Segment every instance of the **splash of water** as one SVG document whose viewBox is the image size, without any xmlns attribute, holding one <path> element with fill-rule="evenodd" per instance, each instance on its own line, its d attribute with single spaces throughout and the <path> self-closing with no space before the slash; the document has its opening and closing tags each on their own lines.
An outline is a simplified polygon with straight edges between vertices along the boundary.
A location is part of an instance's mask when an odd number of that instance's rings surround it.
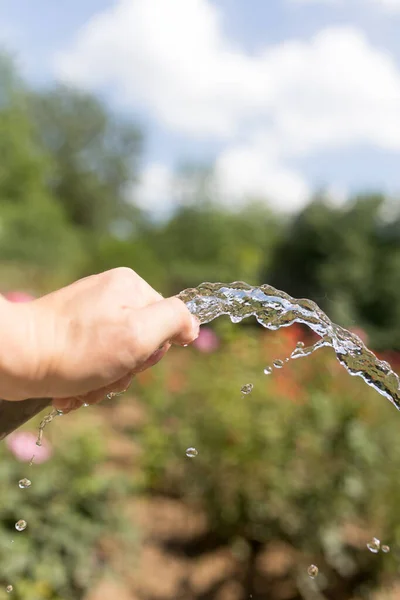
<svg viewBox="0 0 400 600">
<path fill-rule="evenodd" d="M 222 315 L 228 315 L 233 323 L 237 323 L 253 315 L 261 325 L 270 330 L 275 330 L 297 323 L 306 325 L 321 338 L 317 343 L 309 347 L 298 345 L 291 355 L 293 359 L 308 356 L 320 348 L 327 346 L 333 348 L 339 361 L 351 375 L 361 377 L 366 383 L 388 399 L 400 410 L 400 381 L 398 376 L 386 361 L 379 360 L 363 343 L 358 336 L 333 323 L 321 309 L 313 301 L 306 299 L 295 299 L 284 292 L 277 290 L 268 284 L 257 287 L 253 287 L 243 282 L 235 282 L 230 284 L 216 283 L 202 283 L 198 287 L 182 291 L 178 296 L 187 306 L 191 313 L 197 316 L 203 325 Z"/>
</svg>

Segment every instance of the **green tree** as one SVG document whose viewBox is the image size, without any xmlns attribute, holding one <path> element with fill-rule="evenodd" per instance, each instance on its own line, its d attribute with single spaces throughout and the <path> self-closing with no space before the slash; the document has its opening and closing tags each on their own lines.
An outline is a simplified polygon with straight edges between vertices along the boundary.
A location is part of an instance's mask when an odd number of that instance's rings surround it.
<svg viewBox="0 0 400 600">
<path fill-rule="evenodd" d="M 166 224 L 146 234 L 149 240 L 165 267 L 169 284 L 168 292 L 175 293 L 187 287 L 192 287 L 204 281 L 229 281 L 242 279 L 254 284 L 259 281 L 260 268 L 263 260 L 270 251 L 277 234 L 277 220 L 266 206 L 261 204 L 251 204 L 238 211 L 229 210 L 216 202 L 209 201 L 181 207 Z"/>
<path fill-rule="evenodd" d="M 358 325 L 366 328 L 375 347 L 400 349 L 400 215 L 394 215 L 390 221 L 385 221 L 382 216 L 386 205 L 384 196 L 369 194 L 358 196 L 341 208 L 331 206 L 323 199 L 317 198 L 293 220 L 275 251 L 271 267 L 267 269 L 265 279 L 270 283 L 296 297 L 307 297 L 314 300 L 336 321 L 346 326 Z"/>
<path fill-rule="evenodd" d="M 141 147 L 141 136 L 136 125 L 112 114 L 100 100 L 86 93 L 59 85 L 52 89 L 31 95 L 31 110 L 36 126 L 36 134 L 40 143 L 53 158 L 53 168 L 48 183 L 53 194 L 67 215 L 71 223 L 89 232 L 102 233 L 111 231 L 123 222 L 125 229 L 129 231 L 129 224 L 133 224 L 138 217 L 138 213 L 128 196 L 128 189 L 135 179 Z"/>
<path fill-rule="evenodd" d="M 35 272 L 39 270 L 58 272 L 65 272 L 74 263 L 81 258 L 81 246 L 79 237 L 68 222 L 62 206 L 56 204 L 48 187 L 48 178 L 51 171 L 51 162 L 35 138 L 32 123 L 29 114 L 25 87 L 15 71 L 12 64 L 5 56 L 0 59 L 0 87 L 1 91 L 0 114 L 0 260 L 3 265 L 16 264 L 20 270 L 21 264 Z M 21 271 L 22 279 L 27 274 Z"/>
</svg>

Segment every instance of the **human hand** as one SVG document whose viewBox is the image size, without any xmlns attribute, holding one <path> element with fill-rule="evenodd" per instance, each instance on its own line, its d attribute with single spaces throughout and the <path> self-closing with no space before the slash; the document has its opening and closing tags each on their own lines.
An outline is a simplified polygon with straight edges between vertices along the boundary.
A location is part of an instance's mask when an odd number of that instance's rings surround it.
<svg viewBox="0 0 400 600">
<path fill-rule="evenodd" d="M 199 323 L 190 313 L 182 301 L 177 298 L 164 299 L 130 268 L 119 268 L 82 279 L 70 285 L 31 302 L 15 306 L 12 319 L 19 319 L 18 331 L 12 345 L 17 360 L 7 359 L 8 370 L 7 377 L 3 378 L 3 398 L 11 400 L 21 400 L 28 397 L 51 397 L 55 407 L 66 412 L 85 403 L 92 404 L 102 400 L 107 394 L 120 392 L 127 388 L 135 374 L 157 364 L 173 342 L 182 345 L 190 344 L 198 336 Z M 25 338 L 22 345 L 17 343 L 22 334 Z"/>
</svg>

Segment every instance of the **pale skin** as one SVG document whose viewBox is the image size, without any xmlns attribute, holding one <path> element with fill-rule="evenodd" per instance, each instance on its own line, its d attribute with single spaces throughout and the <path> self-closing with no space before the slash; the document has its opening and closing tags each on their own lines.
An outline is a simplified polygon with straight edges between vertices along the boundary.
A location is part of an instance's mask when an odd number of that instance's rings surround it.
<svg viewBox="0 0 400 600">
<path fill-rule="evenodd" d="M 85 278 L 31 302 L 14 304 L 1 297 L 0 324 L 2 342 L 0 349 L 0 397 L 6 400 L 17 401 L 34 397 L 51 397 L 55 407 L 66 413 L 85 404 L 94 404 L 104 399 L 107 394 L 121 392 L 127 389 L 135 375 L 159 362 L 173 343 L 181 345 L 189 344 L 197 338 L 200 324 L 190 313 L 183 302 L 175 297 L 165 299 L 132 270 L 127 268 L 119 268 Z"/>
</svg>

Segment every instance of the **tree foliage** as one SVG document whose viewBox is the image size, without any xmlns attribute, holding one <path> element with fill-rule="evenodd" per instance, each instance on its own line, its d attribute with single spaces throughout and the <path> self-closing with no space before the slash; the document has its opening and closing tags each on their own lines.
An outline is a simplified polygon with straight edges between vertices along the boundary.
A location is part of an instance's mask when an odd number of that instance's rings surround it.
<svg viewBox="0 0 400 600">
<path fill-rule="evenodd" d="M 39 143 L 52 156 L 53 166 L 49 186 L 54 198 L 61 204 L 71 223 L 86 230 L 100 232 L 107 232 L 113 223 L 121 219 L 133 220 L 137 213 L 127 197 L 127 185 L 133 181 L 136 175 L 137 164 L 141 143 L 141 136 L 136 126 L 129 122 L 110 113 L 101 101 L 91 95 L 63 86 L 58 87 L 31 95 L 30 101 L 32 118 L 34 122 Z"/>
<path fill-rule="evenodd" d="M 362 326 L 368 331 L 375 347 L 400 349 L 400 212 L 398 206 L 390 220 L 384 219 L 384 211 L 387 207 L 384 196 L 371 194 L 355 197 L 351 202 L 340 208 L 334 207 L 322 199 L 316 199 L 294 218 L 275 248 L 270 268 L 264 270 L 264 278 L 270 283 L 296 297 L 307 297 L 314 300 L 336 321 L 345 326 Z"/>
</svg>

